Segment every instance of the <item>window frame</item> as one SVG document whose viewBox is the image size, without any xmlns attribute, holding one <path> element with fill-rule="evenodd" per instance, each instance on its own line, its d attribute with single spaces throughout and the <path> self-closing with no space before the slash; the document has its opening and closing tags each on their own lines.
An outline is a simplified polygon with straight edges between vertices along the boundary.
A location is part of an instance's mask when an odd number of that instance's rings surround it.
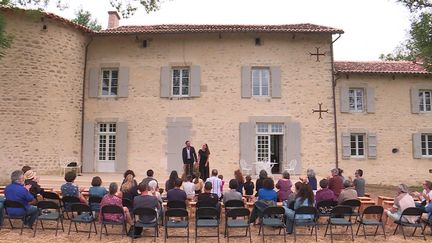
<svg viewBox="0 0 432 243">
<path fill-rule="evenodd" d="M 430 148 L 428 144 L 430 142 L 432 142 L 432 133 L 421 133 L 420 136 L 421 153 L 421 157 L 426 158 L 432 158 L 432 152 L 430 153 L 429 154 L 429 150 L 432 150 L 432 145 Z M 426 152 L 426 154 L 423 154 L 423 150 L 427 151 Z M 425 146 L 422 145 L 424 144 Z M 426 139 L 423 139 L 424 138 Z"/>
<path fill-rule="evenodd" d="M 421 89 L 418 91 L 419 107 L 419 112 L 424 113 L 431 113 L 432 111 L 432 90 L 430 89 Z M 426 106 L 428 105 L 427 102 L 426 93 L 429 93 L 429 110 L 427 110 Z"/>
<path fill-rule="evenodd" d="M 101 123 L 97 123 L 97 161 L 116 161 L 117 156 L 117 152 L 116 148 L 117 144 L 117 123 L 113 122 L 99 122 Z M 101 137 L 104 136 L 104 141 L 105 147 L 102 149 L 105 151 L 101 151 L 101 143 Z M 105 127 L 105 131 L 101 131 L 102 127 L 103 126 Z M 101 160 L 101 152 L 104 156 Z M 109 154 L 112 152 L 114 154 Z M 113 138 L 113 143 L 112 141 Z"/>
<path fill-rule="evenodd" d="M 101 74 L 99 90 L 99 96 L 102 97 L 117 97 L 119 94 L 119 75 L 120 73 L 119 68 L 101 68 Z M 104 76 L 104 72 L 105 72 L 107 71 L 109 72 L 108 83 L 108 94 L 107 95 L 103 94 L 104 84 L 104 80 L 105 80 Z M 117 85 L 115 86 L 113 86 L 112 83 L 113 80 L 112 75 L 113 71 L 116 71 L 117 73 Z M 113 87 L 117 88 L 115 94 L 111 94 L 112 90 Z"/>
<path fill-rule="evenodd" d="M 251 96 L 254 97 L 271 97 L 271 74 L 270 67 L 251 67 L 251 81 L 250 79 L 251 85 Z M 254 84 L 254 75 L 255 71 L 258 72 L 259 72 L 259 76 L 258 85 L 259 93 L 257 94 L 254 93 L 254 87 L 256 87 Z M 266 71 L 267 73 L 267 93 L 265 96 L 263 93 L 263 72 Z"/>
<path fill-rule="evenodd" d="M 175 66 L 177 67 L 171 67 L 170 89 L 171 97 L 191 97 L 191 70 L 190 66 L 183 66 L 185 67 L 179 66 Z M 188 72 L 188 77 L 187 75 L 188 81 L 187 90 L 188 90 L 187 94 L 182 94 L 183 86 L 183 78 L 183 73 L 186 69 Z M 175 70 L 179 70 L 180 71 L 179 76 L 179 86 L 174 86 L 174 74 Z M 177 87 L 178 87 L 179 90 L 179 94 L 174 94 L 174 88 Z"/>
<path fill-rule="evenodd" d="M 368 147 L 366 141 L 366 134 L 364 133 L 350 133 L 350 157 L 353 158 L 363 159 L 366 158 L 366 148 Z M 363 146 L 361 149 L 359 146 L 359 137 L 362 136 L 363 138 L 363 142 L 362 140 Z M 363 155 L 359 155 L 359 150 L 362 149 L 363 151 Z M 355 144 L 355 146 L 353 148 L 352 143 L 354 142 Z M 355 137 L 354 141 L 352 139 L 353 135 Z M 355 154 L 352 153 L 354 148 L 355 152 Z"/>
<path fill-rule="evenodd" d="M 366 111 L 365 103 L 366 99 L 365 100 L 366 93 L 365 88 L 359 87 L 349 87 L 348 90 L 348 108 L 350 113 L 362 113 Z M 362 110 L 358 109 L 359 104 L 357 102 L 357 92 L 355 91 L 361 91 L 362 95 L 361 100 L 362 100 L 361 109 Z M 354 109 L 351 109 L 350 98 L 351 100 L 351 91 L 353 91 L 354 97 L 353 96 L 354 104 Z"/>
</svg>

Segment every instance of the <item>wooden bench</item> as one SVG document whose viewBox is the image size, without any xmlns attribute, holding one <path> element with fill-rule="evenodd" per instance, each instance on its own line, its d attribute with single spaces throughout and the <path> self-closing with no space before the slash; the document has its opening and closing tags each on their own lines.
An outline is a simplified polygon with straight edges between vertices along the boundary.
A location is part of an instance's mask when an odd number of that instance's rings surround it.
<svg viewBox="0 0 432 243">
<path fill-rule="evenodd" d="M 372 201 L 372 198 L 368 197 L 359 197 L 357 198 L 361 201 Z"/>
<path fill-rule="evenodd" d="M 384 207 L 385 208 L 383 204 L 383 201 L 392 201 L 395 199 L 392 197 L 382 196 L 378 196 L 377 205 L 380 205 Z"/>
</svg>

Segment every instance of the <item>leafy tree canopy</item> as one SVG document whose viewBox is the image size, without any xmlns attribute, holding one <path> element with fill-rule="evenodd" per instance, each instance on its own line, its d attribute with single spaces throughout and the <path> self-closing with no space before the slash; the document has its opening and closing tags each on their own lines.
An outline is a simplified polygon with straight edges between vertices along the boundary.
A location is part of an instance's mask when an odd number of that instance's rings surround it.
<svg viewBox="0 0 432 243">
<path fill-rule="evenodd" d="M 91 13 L 88 11 L 84 11 L 83 9 L 79 9 L 75 14 L 76 14 L 76 16 L 73 20 L 72 18 L 72 22 L 88 27 L 88 28 L 93 30 L 98 31 L 102 29 L 102 27 L 98 22 L 96 19 L 92 19 Z"/>
</svg>

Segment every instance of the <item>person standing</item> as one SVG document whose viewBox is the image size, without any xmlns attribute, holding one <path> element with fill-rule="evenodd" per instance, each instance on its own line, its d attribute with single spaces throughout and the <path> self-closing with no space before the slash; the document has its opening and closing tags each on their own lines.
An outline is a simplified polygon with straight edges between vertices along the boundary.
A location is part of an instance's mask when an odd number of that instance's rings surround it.
<svg viewBox="0 0 432 243">
<path fill-rule="evenodd" d="M 187 145 L 183 148 L 182 153 L 182 157 L 184 165 L 184 171 L 185 175 L 191 175 L 193 172 L 193 165 L 198 161 L 197 158 L 197 156 L 194 147 L 191 146 L 190 141 L 186 141 L 185 144 Z"/>
<path fill-rule="evenodd" d="M 201 149 L 198 152 L 199 170 L 202 180 L 205 181 L 209 178 L 209 160 L 210 152 L 207 144 L 203 144 Z"/>
</svg>

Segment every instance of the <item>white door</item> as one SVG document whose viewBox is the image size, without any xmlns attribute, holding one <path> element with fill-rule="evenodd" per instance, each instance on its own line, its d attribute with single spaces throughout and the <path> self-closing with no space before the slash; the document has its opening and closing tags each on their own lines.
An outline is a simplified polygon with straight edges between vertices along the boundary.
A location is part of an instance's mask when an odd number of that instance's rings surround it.
<svg viewBox="0 0 432 243">
<path fill-rule="evenodd" d="M 98 151 L 97 155 L 96 172 L 115 172 L 116 148 L 116 123 L 98 123 L 98 132 L 97 151 Z"/>
</svg>

